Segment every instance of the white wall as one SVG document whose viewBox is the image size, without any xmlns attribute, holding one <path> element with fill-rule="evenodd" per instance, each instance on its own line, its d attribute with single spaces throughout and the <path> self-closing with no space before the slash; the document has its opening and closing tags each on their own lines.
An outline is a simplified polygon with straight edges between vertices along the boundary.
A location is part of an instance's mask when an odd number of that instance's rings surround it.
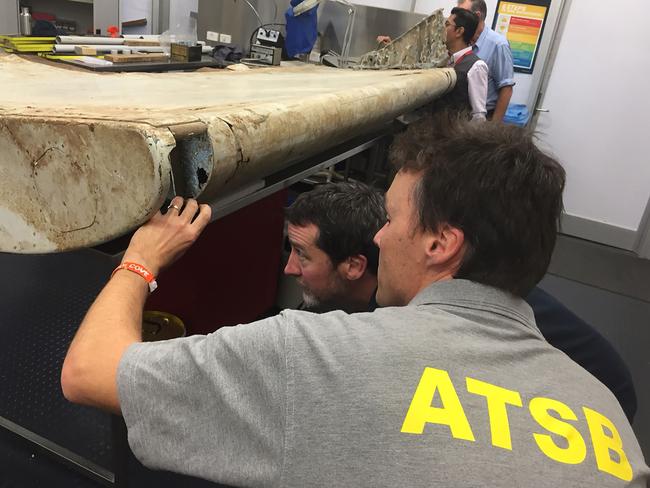
<svg viewBox="0 0 650 488">
<path fill-rule="evenodd" d="M 410 11 L 412 2 L 411 0 L 355 0 L 350 3 L 361 5 L 381 8 L 388 9 L 406 11 Z"/>
<path fill-rule="evenodd" d="M 453 0 L 417 0 L 414 11 L 425 15 L 429 14 L 435 10 L 441 8 L 445 9 L 446 14 L 458 3 Z"/>
<path fill-rule="evenodd" d="M 146 18 L 148 22 L 146 26 L 129 27 L 121 29 L 124 34 L 152 34 L 153 10 L 152 0 L 120 0 L 119 10 L 120 26 L 121 28 L 121 23 Z"/>
<path fill-rule="evenodd" d="M 199 0 L 170 0 L 169 25 L 171 30 L 177 26 L 177 25 L 184 26 L 188 25 L 190 13 L 191 11 L 198 12 L 198 8 Z"/>
<path fill-rule="evenodd" d="M 15 34 L 19 33 L 18 16 L 18 3 L 14 0 L 2 0 L 0 3 L 0 33 L 5 34 Z"/>
<path fill-rule="evenodd" d="M 103 36 L 107 34 L 109 26 L 115 26 L 119 25 L 119 0 L 94 0 L 93 5 L 93 13 L 94 29 L 95 31 L 99 30 Z"/>
<path fill-rule="evenodd" d="M 650 151 L 647 146 L 650 139 L 650 99 L 646 96 L 650 72 L 645 37 L 647 21 L 643 15 L 627 15 L 624 22 L 615 21 L 607 4 L 594 5 L 591 0 L 573 0 L 567 13 L 566 23 L 543 101 L 544 108 L 550 111 L 540 115 L 537 128 L 554 153 L 558 155 L 567 170 L 567 188 L 565 194 L 565 206 L 568 213 L 577 217 L 635 231 L 639 228 L 650 193 Z M 616 8 L 621 12 L 641 12 L 646 4 L 646 0 L 619 0 Z"/>
</svg>

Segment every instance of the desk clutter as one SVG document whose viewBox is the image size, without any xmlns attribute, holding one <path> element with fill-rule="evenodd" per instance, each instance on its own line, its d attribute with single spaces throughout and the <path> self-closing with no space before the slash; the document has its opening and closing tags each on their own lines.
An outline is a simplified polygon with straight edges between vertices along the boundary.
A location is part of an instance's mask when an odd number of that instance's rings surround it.
<svg viewBox="0 0 650 488">
<path fill-rule="evenodd" d="M 142 65 L 148 63 L 158 71 L 216 66 L 210 55 L 213 48 L 200 41 L 193 45 L 174 43 L 163 45 L 158 35 L 126 35 L 119 37 L 79 36 L 36 37 L 26 36 L 0 35 L 0 47 L 9 53 L 26 54 L 35 54 L 54 61 L 65 62 L 95 70 L 120 71 L 129 71 L 138 64 L 138 71 L 142 71 Z"/>
<path fill-rule="evenodd" d="M 38 37 L 24 36 L 0 35 L 0 47 L 10 53 L 33 53 L 52 52 L 56 41 L 56 37 Z"/>
</svg>

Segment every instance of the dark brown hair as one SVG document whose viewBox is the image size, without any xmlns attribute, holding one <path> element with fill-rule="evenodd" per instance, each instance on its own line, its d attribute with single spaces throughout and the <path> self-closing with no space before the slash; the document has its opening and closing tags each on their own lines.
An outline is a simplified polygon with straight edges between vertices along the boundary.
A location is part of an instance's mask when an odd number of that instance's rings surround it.
<svg viewBox="0 0 650 488">
<path fill-rule="evenodd" d="M 454 22 L 458 28 L 462 27 L 464 29 L 463 34 L 463 39 L 465 43 L 469 45 L 476 32 L 478 26 L 479 20 L 478 16 L 474 12 L 458 7 L 453 7 L 450 14 L 455 16 Z"/>
<path fill-rule="evenodd" d="M 467 248 L 462 264 L 455 276 L 499 288 L 524 297 L 541 279 L 547 270 L 555 243 L 560 216 L 563 208 L 562 195 L 565 184 L 565 172 L 558 162 L 537 148 L 531 131 L 503 124 L 468 122 L 447 114 L 428 115 L 412 125 L 394 141 L 390 154 L 391 162 L 400 170 L 422 172 L 422 177 L 415 189 L 414 199 L 418 209 L 418 224 L 421 229 L 436 231 L 445 223 L 464 231 Z"/>
<path fill-rule="evenodd" d="M 377 274 L 379 251 L 373 241 L 374 236 L 386 221 L 383 192 L 360 182 L 342 182 L 321 185 L 308 192 L 301 194 L 285 212 L 287 221 L 292 224 L 301 226 L 313 224 L 319 229 L 316 245 L 326 253 L 335 266 L 349 257 L 359 254 L 365 255 L 368 261 L 367 268 L 373 275 Z"/>
</svg>

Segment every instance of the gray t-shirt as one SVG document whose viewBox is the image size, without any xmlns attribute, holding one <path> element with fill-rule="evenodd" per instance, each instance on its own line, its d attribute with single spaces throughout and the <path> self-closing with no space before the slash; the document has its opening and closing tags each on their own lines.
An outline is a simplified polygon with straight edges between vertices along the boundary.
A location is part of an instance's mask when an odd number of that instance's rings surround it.
<svg viewBox="0 0 650 488">
<path fill-rule="evenodd" d="M 340 312 L 319 315 L 289 310 L 276 317 L 251 324 L 222 329 L 210 335 L 130 347 L 121 362 L 118 375 L 120 400 L 134 454 L 147 466 L 184 473 L 235 486 L 438 487 L 644 487 L 650 475 L 634 433 L 613 394 L 596 379 L 543 339 L 526 302 L 500 291 L 461 279 L 432 284 L 405 307 L 380 309 L 374 312 L 350 315 Z"/>
</svg>

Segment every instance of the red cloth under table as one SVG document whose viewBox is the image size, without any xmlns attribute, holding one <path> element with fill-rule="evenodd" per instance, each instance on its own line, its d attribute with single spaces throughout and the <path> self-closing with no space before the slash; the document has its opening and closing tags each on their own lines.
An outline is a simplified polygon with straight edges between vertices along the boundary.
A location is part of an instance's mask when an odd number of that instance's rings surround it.
<svg viewBox="0 0 650 488">
<path fill-rule="evenodd" d="M 156 310 L 175 314 L 183 320 L 188 334 L 207 334 L 224 325 L 233 325 L 250 322 L 258 318 L 275 304 L 281 264 L 284 213 L 287 191 L 280 191 L 209 225 L 189 252 L 157 278 L 159 288 L 150 296 L 145 310 Z"/>
</svg>

